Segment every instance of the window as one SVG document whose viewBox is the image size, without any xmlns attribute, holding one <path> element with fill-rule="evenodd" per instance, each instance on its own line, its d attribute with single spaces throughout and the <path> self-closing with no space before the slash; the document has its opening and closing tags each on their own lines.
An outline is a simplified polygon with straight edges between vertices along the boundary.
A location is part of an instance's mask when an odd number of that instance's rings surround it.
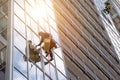
<svg viewBox="0 0 120 80">
<path fill-rule="evenodd" d="M 14 0 L 23 8 L 24 8 L 24 0 Z"/>
<path fill-rule="evenodd" d="M 19 33 L 25 37 L 25 24 L 16 16 L 14 16 L 14 27 Z"/>
<path fill-rule="evenodd" d="M 37 67 L 37 80 L 44 80 L 43 73 L 44 72 L 41 72 Z"/>
<path fill-rule="evenodd" d="M 37 69 L 35 65 L 31 64 L 29 64 L 29 76 L 30 76 L 29 80 L 36 80 L 37 76 L 36 78 L 37 73 Z"/>
<path fill-rule="evenodd" d="M 37 35 L 29 28 L 27 28 L 27 39 L 32 41 L 34 45 L 40 44 L 39 43 L 40 41 Z"/>
<path fill-rule="evenodd" d="M 58 79 L 61 80 L 67 80 L 65 76 L 64 76 L 58 71 L 57 70 L 58 75 Z"/>
<path fill-rule="evenodd" d="M 24 53 L 25 53 L 26 41 L 25 40 L 18 32 L 14 31 L 14 45 L 18 48 L 19 48 L 20 51 Z"/>
<path fill-rule="evenodd" d="M 27 80 L 18 70 L 14 68 L 13 73 L 13 80 Z"/>
<path fill-rule="evenodd" d="M 26 76 L 27 76 L 27 63 L 24 59 L 23 55 L 18 49 L 14 48 L 14 61 L 13 59 L 14 63 L 14 68 L 15 66 L 18 70 L 19 69 L 20 72 Z"/>
<path fill-rule="evenodd" d="M 57 68 L 65 75 L 65 70 L 63 61 L 56 55 L 55 54 L 55 59 Z"/>
<path fill-rule="evenodd" d="M 18 5 L 17 3 L 14 3 L 14 12 L 21 20 L 25 21 L 25 18 L 23 9 L 19 6 Z"/>
<path fill-rule="evenodd" d="M 45 68 L 45 72 L 50 76 L 52 80 L 58 80 L 56 79 L 57 73 L 56 75 L 55 67 L 54 67 L 50 64 L 51 65 L 46 65 Z"/>
</svg>

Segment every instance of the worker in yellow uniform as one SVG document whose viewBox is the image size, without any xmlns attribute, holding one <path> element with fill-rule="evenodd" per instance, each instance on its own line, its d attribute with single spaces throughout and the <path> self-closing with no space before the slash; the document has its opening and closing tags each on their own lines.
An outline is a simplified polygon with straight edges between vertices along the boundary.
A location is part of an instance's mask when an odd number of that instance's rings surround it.
<svg viewBox="0 0 120 80">
<path fill-rule="evenodd" d="M 49 59 L 46 63 L 45 61 L 45 65 L 49 63 L 49 62 L 53 60 L 53 55 L 52 50 L 54 47 L 57 48 L 56 43 L 53 39 L 51 34 L 46 32 L 40 32 L 38 33 L 41 38 L 41 40 L 39 44 L 36 46 L 41 46 L 42 43 L 44 43 L 43 48 L 46 53 L 46 58 L 49 54 L 50 56 L 50 61 Z"/>
</svg>

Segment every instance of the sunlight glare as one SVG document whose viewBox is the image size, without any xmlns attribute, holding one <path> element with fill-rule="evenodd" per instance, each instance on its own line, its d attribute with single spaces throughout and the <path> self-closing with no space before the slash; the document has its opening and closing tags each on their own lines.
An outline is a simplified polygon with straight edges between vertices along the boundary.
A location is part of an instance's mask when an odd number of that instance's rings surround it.
<svg viewBox="0 0 120 80">
<path fill-rule="evenodd" d="M 45 1 L 41 0 L 42 1 L 36 1 L 38 2 L 34 3 L 34 6 L 32 10 L 31 9 L 32 17 L 38 20 L 43 19 L 47 19 L 48 14 L 47 16 L 47 10 L 50 10 L 48 9 L 47 8 L 47 4 L 46 6 Z M 50 12 L 50 14 L 51 14 L 51 13 Z"/>
</svg>

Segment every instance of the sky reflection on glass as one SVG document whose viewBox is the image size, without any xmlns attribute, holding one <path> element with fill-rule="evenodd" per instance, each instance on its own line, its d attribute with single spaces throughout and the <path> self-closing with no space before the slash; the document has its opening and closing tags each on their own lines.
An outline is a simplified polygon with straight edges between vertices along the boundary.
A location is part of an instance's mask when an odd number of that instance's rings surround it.
<svg viewBox="0 0 120 80">
<path fill-rule="evenodd" d="M 26 41 L 25 37 L 27 36 L 27 41 L 28 40 L 32 40 L 33 44 L 35 44 L 35 45 L 39 43 L 39 39 L 37 35 L 39 31 L 41 31 L 40 27 L 41 28 L 43 29 L 47 32 L 50 32 L 53 36 L 53 37 L 58 44 L 60 44 L 60 42 L 58 34 L 57 27 L 55 21 L 55 16 L 53 10 L 53 8 L 51 0 L 36 0 L 36 2 L 33 0 L 28 0 L 32 5 L 32 7 L 31 8 L 27 2 L 24 3 L 26 4 L 25 6 L 27 13 L 31 14 L 29 15 L 31 16 L 26 15 L 26 20 L 27 28 L 25 28 L 25 23 L 24 25 L 25 18 L 23 10 L 17 5 L 22 3 L 20 3 L 21 2 L 25 2 L 23 1 L 15 0 L 17 1 L 13 4 L 15 5 L 14 9 L 15 7 L 14 11 L 17 16 L 14 17 L 14 27 L 16 31 L 14 31 L 14 45 L 19 49 L 14 48 L 14 67 L 19 70 L 20 71 L 18 71 L 14 69 L 14 80 L 26 80 L 25 76 L 27 77 L 28 75 L 26 74 L 30 74 L 29 75 L 29 80 L 44 80 L 43 72 L 36 67 L 35 65 L 30 62 L 26 63 L 28 62 L 24 61 L 23 54 L 26 55 L 25 49 L 26 47 Z M 66 80 L 66 79 L 60 72 L 56 70 L 55 65 L 56 63 L 56 67 L 65 75 L 64 61 L 60 59 L 63 59 L 62 52 L 61 48 L 60 47 L 54 50 L 55 56 L 55 62 L 54 60 L 50 62 L 54 65 L 49 64 L 45 66 L 44 66 L 42 66 L 41 62 L 38 62 L 37 65 L 39 68 L 43 68 L 44 67 L 45 73 L 46 73 L 49 75 L 47 76 L 45 74 L 45 80 L 51 80 L 48 77 L 48 76 L 50 77 L 54 80 L 57 80 L 56 76 L 57 76 L 56 72 L 62 75 L 59 75 L 60 80 Z M 35 21 L 39 22 L 39 27 L 34 21 L 35 19 Z M 33 17 L 34 20 L 32 20 L 29 16 Z M 20 21 L 18 17 L 20 17 L 21 20 Z M 41 53 L 44 54 L 45 57 L 44 51 L 43 53 Z M 27 73 L 28 71 L 29 69 L 29 73 Z M 19 2 L 18 4 L 16 2 Z M 25 32 L 26 31 L 27 29 L 27 32 Z M 48 6 L 49 4 L 49 8 Z M 23 6 L 22 8 L 24 8 Z M 34 34 L 33 32 L 34 30 Z M 27 35 L 25 34 L 27 33 Z M 27 66 L 28 64 L 28 68 Z M 23 74 L 24 76 L 22 76 Z M 44 60 L 45 62 L 45 59 Z M 59 63 L 61 64 L 58 64 Z"/>
</svg>

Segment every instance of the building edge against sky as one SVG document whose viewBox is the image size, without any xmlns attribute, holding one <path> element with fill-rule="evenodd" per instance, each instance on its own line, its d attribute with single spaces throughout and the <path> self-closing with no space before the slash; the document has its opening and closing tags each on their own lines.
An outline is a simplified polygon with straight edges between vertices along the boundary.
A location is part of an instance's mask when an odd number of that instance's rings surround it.
<svg viewBox="0 0 120 80">
<path fill-rule="evenodd" d="M 119 59 L 115 51 L 107 32 L 105 26 L 107 24 L 103 24 L 101 20 L 102 20 L 98 10 L 97 9 L 94 0 L 80 0 L 82 1 L 76 0 L 32 0 L 7 0 L 9 5 L 8 8 L 8 27 L 7 31 L 8 37 L 7 46 L 7 50 L 6 61 L 7 59 L 6 68 L 6 80 L 70 80 L 68 79 L 75 80 L 119 80 L 120 78 L 120 66 Z M 42 61 L 35 64 L 31 62 L 27 61 L 24 60 L 23 56 L 29 56 L 29 55 L 25 53 L 25 48 L 27 44 L 27 40 L 32 40 L 34 44 L 38 44 L 39 42 L 39 38 L 38 33 L 39 31 L 43 31 L 50 32 L 57 43 L 57 45 L 59 48 L 54 50 L 54 60 L 47 65 L 45 66 L 42 62 L 46 61 L 45 54 L 43 50 L 40 51 L 43 53 L 39 53 L 42 55 Z M 4 53 L 1 49 L 2 44 L 6 42 L 2 39 L 1 42 L 3 42 L 0 46 L 0 54 Z M 109 27 L 110 25 L 108 20 L 104 19 Z M 1 12 L 2 14 L 5 10 L 5 6 L 4 5 L 3 12 Z M 3 1 L 4 3 L 4 0 L 0 0 Z M 39 13 L 39 16 L 35 16 L 38 15 Z M 2 24 L 1 22 L 0 27 Z"/>
</svg>

